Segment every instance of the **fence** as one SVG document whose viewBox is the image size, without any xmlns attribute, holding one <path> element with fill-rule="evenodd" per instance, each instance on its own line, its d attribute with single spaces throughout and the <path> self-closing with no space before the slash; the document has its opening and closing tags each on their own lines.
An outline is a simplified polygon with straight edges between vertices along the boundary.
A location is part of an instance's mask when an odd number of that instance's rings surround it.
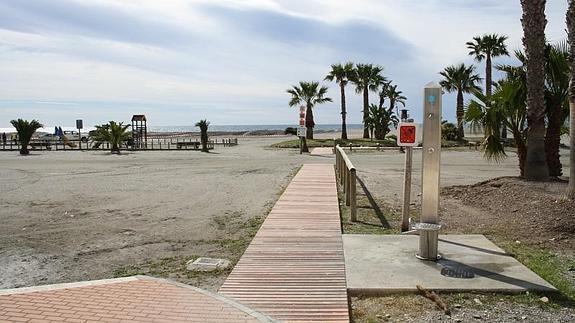
<svg viewBox="0 0 575 323">
<path fill-rule="evenodd" d="M 169 137 L 165 138 L 149 138 L 144 148 L 133 148 L 123 143 L 119 146 L 121 150 L 199 150 L 201 146 L 199 138 L 188 138 Z M 37 150 L 41 151 L 46 150 L 62 150 L 71 151 L 94 150 L 110 150 L 110 144 L 106 142 L 98 144 L 94 142 L 89 142 L 69 141 L 72 145 L 70 146 L 61 141 L 54 141 L 32 140 L 29 145 L 31 151 Z M 229 147 L 238 145 L 238 138 L 214 138 L 213 140 L 209 140 L 207 144 L 208 149 L 214 149 L 215 145 L 220 145 L 224 147 Z M 4 143 L 0 141 L 0 151 L 16 151 L 20 149 L 20 143 L 16 141 L 11 140 Z"/>
<path fill-rule="evenodd" d="M 345 201 L 346 205 L 350 207 L 350 215 L 351 221 L 357 221 L 357 213 L 356 190 L 356 184 L 357 180 L 355 168 L 342 148 L 338 144 L 335 148 L 336 162 L 336 173 L 339 181 L 343 189 L 345 196 Z"/>
</svg>

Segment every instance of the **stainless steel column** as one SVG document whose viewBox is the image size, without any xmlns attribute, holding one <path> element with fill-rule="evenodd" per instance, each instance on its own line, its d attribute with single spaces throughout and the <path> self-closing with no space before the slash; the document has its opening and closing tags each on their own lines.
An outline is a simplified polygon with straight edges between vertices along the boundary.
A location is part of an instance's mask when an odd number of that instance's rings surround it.
<svg viewBox="0 0 575 323">
<path fill-rule="evenodd" d="M 441 132 L 442 102 L 442 89 L 440 85 L 433 83 L 428 83 L 424 89 L 423 141 L 422 160 L 422 197 L 421 224 L 438 224 L 439 202 L 440 174 Z M 435 260 L 438 258 L 437 249 L 437 238 L 439 226 L 425 226 L 427 230 L 420 230 L 420 247 L 419 258 L 430 260 Z"/>
</svg>

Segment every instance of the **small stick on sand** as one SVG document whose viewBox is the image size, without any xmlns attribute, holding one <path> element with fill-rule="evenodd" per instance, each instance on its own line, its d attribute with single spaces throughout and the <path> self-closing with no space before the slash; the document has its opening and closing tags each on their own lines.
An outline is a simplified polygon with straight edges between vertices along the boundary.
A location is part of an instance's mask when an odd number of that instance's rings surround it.
<svg viewBox="0 0 575 323">
<path fill-rule="evenodd" d="M 436 294 L 432 291 L 428 291 L 420 285 L 416 285 L 417 289 L 420 291 L 423 296 L 433 301 L 439 308 L 443 310 L 446 315 L 451 315 L 451 312 L 448 306 L 443 299 L 442 299 Z"/>
</svg>

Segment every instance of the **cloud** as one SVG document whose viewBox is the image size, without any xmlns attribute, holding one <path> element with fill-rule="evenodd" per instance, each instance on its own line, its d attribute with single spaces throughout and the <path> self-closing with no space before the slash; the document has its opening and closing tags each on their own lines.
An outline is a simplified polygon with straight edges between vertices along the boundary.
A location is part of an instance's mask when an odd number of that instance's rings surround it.
<svg viewBox="0 0 575 323">
<path fill-rule="evenodd" d="M 157 46 L 180 46 L 194 41 L 195 34 L 188 26 L 158 19 L 151 15 L 137 15 L 125 9 L 88 2 L 81 2 L 66 0 L 39 1 L 31 0 L 7 0 L 0 3 L 0 28 L 28 33 L 45 34 L 63 34 L 97 38 L 116 41 Z"/>
<path fill-rule="evenodd" d="M 215 124 L 259 123 L 264 124 L 293 123 L 296 119 L 295 110 L 288 108 L 286 89 L 301 80 L 322 80 L 332 63 L 350 61 L 383 64 L 387 76 L 396 82 L 407 97 L 414 116 L 419 118 L 423 84 L 439 78 L 437 73 L 446 66 L 461 62 L 474 63 L 464 43 L 477 34 L 496 32 L 508 35 L 510 49 L 521 48 L 521 8 L 518 1 L 414 0 L 364 0 L 357 2 L 345 0 L 166 0 L 52 0 L 48 1 L 6 0 L 0 3 L 0 95 L 0 126 L 6 126 L 12 117 L 41 118 L 45 123 L 72 124 L 77 117 L 84 117 L 87 125 L 105 122 L 111 119 L 126 120 L 134 113 L 145 112 L 156 125 L 192 124 L 200 118 L 208 118 Z M 565 1 L 548 1 L 548 37 L 552 40 L 564 39 L 565 19 Z M 316 115 L 318 123 L 339 123 L 339 93 L 335 84 L 329 84 L 334 102 L 317 108 Z M 359 123 L 361 119 L 361 98 L 348 87 L 349 123 Z M 445 118 L 454 119 L 454 95 L 447 94 L 444 101 Z M 513 62 L 513 58 L 499 58 L 496 62 Z M 477 71 L 484 71 L 481 63 Z"/>
</svg>

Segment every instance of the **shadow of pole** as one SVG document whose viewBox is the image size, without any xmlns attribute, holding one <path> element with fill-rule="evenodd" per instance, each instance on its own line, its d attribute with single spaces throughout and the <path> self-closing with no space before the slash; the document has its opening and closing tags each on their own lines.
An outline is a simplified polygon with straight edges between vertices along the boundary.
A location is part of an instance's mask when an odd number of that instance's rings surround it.
<svg viewBox="0 0 575 323">
<path fill-rule="evenodd" d="M 357 180 L 366 196 L 369 202 L 371 207 L 374 211 L 379 220 L 384 228 L 390 229 L 391 227 L 380 207 L 378 205 L 362 179 L 361 179 L 358 175 Z"/>
</svg>

